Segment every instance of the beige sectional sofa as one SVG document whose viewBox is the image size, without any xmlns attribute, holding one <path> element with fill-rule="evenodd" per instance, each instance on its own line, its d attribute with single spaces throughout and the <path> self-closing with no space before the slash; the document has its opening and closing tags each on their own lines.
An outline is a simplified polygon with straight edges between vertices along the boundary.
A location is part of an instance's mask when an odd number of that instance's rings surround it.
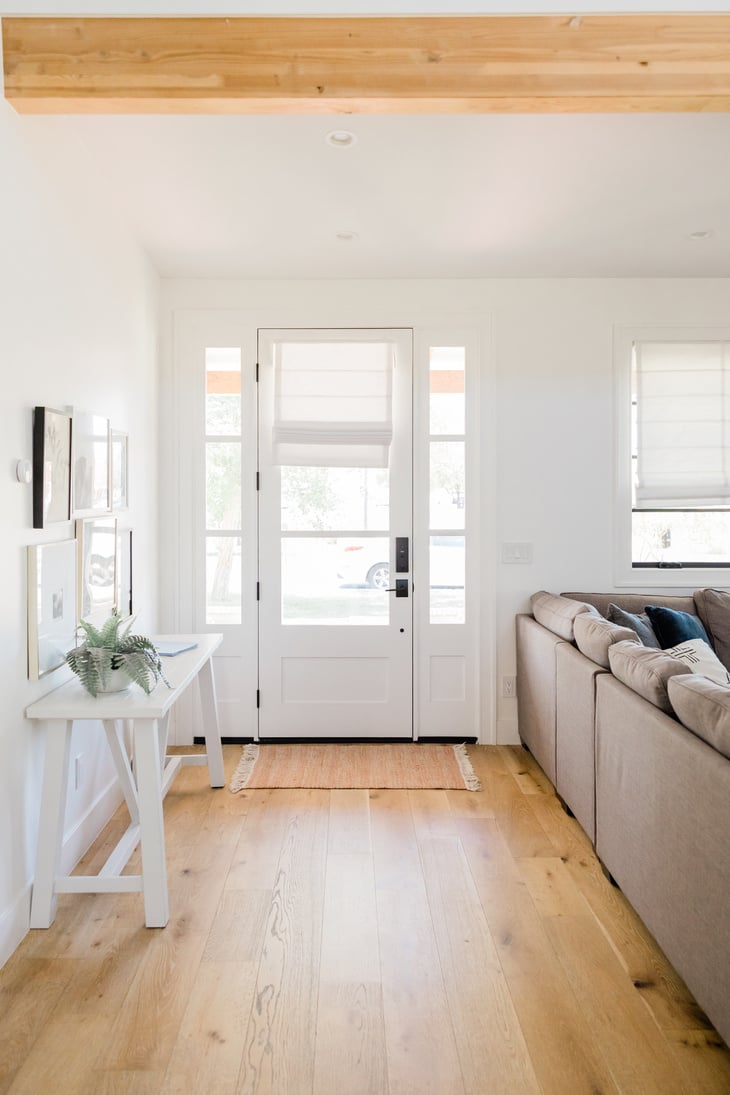
<svg viewBox="0 0 730 1095">
<path fill-rule="evenodd" d="M 532 598 L 532 613 L 517 616 L 517 693 L 520 736 L 594 844 L 598 857 L 641 917 L 726 1042 L 730 1038 L 730 688 L 691 671 L 687 662 L 641 645 L 634 630 L 606 620 L 610 602 L 630 613 L 642 613 L 648 603 L 701 617 L 716 652 L 730 669 L 730 609 L 720 593 L 705 599 L 699 590 L 695 597 L 573 593 L 558 596 L 542 592 Z"/>
</svg>

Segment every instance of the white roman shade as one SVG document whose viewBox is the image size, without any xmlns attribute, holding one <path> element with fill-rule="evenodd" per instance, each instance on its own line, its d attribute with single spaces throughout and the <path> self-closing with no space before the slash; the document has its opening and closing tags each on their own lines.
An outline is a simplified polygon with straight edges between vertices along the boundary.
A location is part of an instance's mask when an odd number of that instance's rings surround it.
<svg viewBox="0 0 730 1095">
<path fill-rule="evenodd" d="M 668 508 L 687 509 L 730 505 L 730 343 L 718 341 L 701 342 L 640 342 L 634 348 L 636 422 L 635 510 Z"/>
<path fill-rule="evenodd" d="M 274 355 L 274 417 L 272 439 L 272 462 L 281 465 L 360 467 L 387 467 L 392 436 L 392 374 L 395 357 L 393 344 L 388 342 L 304 342 L 289 341 L 276 344 Z"/>
</svg>

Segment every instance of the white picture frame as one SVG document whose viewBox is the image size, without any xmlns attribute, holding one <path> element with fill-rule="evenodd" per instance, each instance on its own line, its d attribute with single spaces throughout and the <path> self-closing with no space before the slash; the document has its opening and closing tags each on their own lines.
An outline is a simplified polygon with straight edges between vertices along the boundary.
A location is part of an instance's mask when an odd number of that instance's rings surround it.
<svg viewBox="0 0 730 1095">
<path fill-rule="evenodd" d="M 72 504 L 74 517 L 79 518 L 110 512 L 110 441 L 111 435 L 109 419 L 97 415 L 74 412 L 72 428 Z"/>
<path fill-rule="evenodd" d="M 128 450 L 129 446 L 128 435 L 124 432 L 112 429 L 111 434 L 110 491 L 112 512 L 127 509 L 129 505 L 128 482 Z"/>
<path fill-rule="evenodd" d="M 103 517 L 86 518 L 76 521 L 76 532 L 78 543 L 78 619 L 98 625 L 103 623 L 117 606 L 118 540 L 117 519 L 109 514 Z"/>
<path fill-rule="evenodd" d="M 63 665 L 67 653 L 76 644 L 77 612 L 77 541 L 73 539 L 55 543 L 48 543 L 29 546 L 27 550 L 28 652 L 28 675 L 30 680 L 37 680 Z"/>
</svg>

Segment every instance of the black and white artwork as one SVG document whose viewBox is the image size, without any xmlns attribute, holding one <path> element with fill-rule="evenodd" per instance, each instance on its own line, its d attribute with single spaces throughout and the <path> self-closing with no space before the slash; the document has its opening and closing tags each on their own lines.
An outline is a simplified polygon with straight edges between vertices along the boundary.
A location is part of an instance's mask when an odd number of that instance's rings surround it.
<svg viewBox="0 0 730 1095">
<path fill-rule="evenodd" d="M 46 407 L 34 407 L 33 424 L 33 528 L 43 528 L 51 524 L 71 520 L 71 464 L 72 420 L 69 414 Z"/>
<path fill-rule="evenodd" d="M 36 680 L 64 664 L 66 654 L 75 644 L 77 593 L 76 539 L 55 543 L 28 546 L 28 662 L 29 678 Z"/>
</svg>

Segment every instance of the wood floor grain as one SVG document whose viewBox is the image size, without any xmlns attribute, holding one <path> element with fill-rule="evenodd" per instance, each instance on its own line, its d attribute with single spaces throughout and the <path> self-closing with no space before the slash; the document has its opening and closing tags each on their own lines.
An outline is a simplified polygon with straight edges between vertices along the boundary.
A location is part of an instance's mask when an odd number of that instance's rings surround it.
<svg viewBox="0 0 730 1095">
<path fill-rule="evenodd" d="M 139 894 L 61 895 L 57 920 L 48 931 L 32 931 L 0 973 L 0 1095 L 405 1095 L 726 1095 L 730 1090 L 730 1053 L 622 894 L 606 881 L 584 832 L 563 810 L 530 754 L 513 747 L 470 747 L 483 791 L 286 790 L 229 792 L 208 787 L 205 768 L 184 768 L 165 802 L 171 919 L 165 930 L 145 930 Z M 126 824 L 122 807 L 76 870 L 94 871 Z M 239 759 L 239 747 L 223 748 L 229 776 Z"/>
</svg>

